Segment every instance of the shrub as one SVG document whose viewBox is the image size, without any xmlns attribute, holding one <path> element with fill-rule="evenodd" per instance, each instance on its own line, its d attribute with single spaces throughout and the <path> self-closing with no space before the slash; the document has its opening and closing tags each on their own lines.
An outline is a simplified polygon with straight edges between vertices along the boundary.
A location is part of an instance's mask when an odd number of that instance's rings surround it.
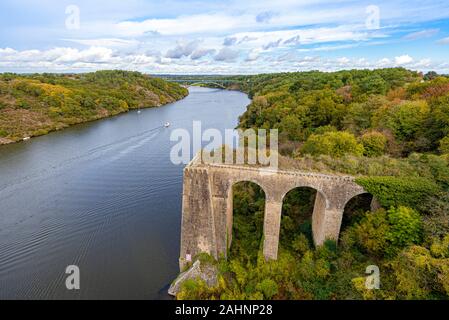
<svg viewBox="0 0 449 320">
<path fill-rule="evenodd" d="M 45 129 L 41 129 L 34 131 L 32 135 L 38 137 L 36 136 L 40 136 L 45 135 L 49 133 L 49 131 Z"/>
<path fill-rule="evenodd" d="M 402 103 L 393 107 L 390 111 L 389 116 L 387 120 L 387 127 L 393 130 L 396 137 L 400 140 L 407 141 L 413 139 L 420 130 L 422 129 L 427 116 L 429 113 L 430 109 L 426 101 L 414 101 L 412 102 L 408 102 Z"/>
<path fill-rule="evenodd" d="M 326 132 L 326 133 L 319 135 L 314 134 L 310 136 L 304 145 L 301 150 L 305 154 L 310 154 L 314 156 L 323 155 L 327 155 L 335 157 L 341 157 L 345 155 L 354 155 L 359 156 L 363 155 L 364 150 L 363 145 L 359 144 L 357 140 L 353 134 L 346 132 Z"/>
<path fill-rule="evenodd" d="M 31 107 L 28 101 L 27 101 L 23 99 L 19 99 L 16 101 L 16 105 L 18 108 L 25 109 L 30 109 Z"/>
<path fill-rule="evenodd" d="M 204 299 L 207 297 L 209 288 L 204 280 L 198 279 L 197 280 L 189 279 L 182 283 L 180 289 L 179 293 L 177 295 L 177 299 L 180 300 L 197 300 Z"/>
<path fill-rule="evenodd" d="M 447 234 L 442 240 L 438 239 L 435 240 L 432 244 L 430 248 L 431 253 L 434 257 L 441 258 L 449 258 L 449 234 Z"/>
<path fill-rule="evenodd" d="M 309 249 L 310 251 L 310 245 L 309 240 L 308 240 L 306 235 L 302 233 L 300 233 L 300 234 L 296 236 L 292 243 L 292 247 L 294 251 L 301 255 L 304 255 Z"/>
<path fill-rule="evenodd" d="M 378 256 L 382 256 L 388 247 L 388 241 L 387 236 L 390 228 L 388 220 L 386 211 L 381 209 L 375 212 L 367 213 L 364 219 L 362 219 L 360 223 L 356 224 L 354 228 L 354 235 L 356 242 L 362 249 L 370 254 Z"/>
<path fill-rule="evenodd" d="M 411 299 L 447 299 L 449 296 L 449 260 L 446 258 L 433 258 L 429 250 L 420 246 L 412 246 L 405 249 L 395 258 L 391 264 L 397 285 L 396 290 L 400 298 Z"/>
<path fill-rule="evenodd" d="M 388 239 L 394 247 L 400 248 L 412 244 L 417 244 L 421 241 L 422 237 L 422 222 L 420 214 L 417 211 L 410 208 L 399 206 L 401 207 L 395 208 L 391 208 L 388 212 L 388 219 L 390 226 L 387 236 Z"/>
<path fill-rule="evenodd" d="M 382 209 L 375 212 L 367 213 L 365 217 L 358 223 L 353 228 L 349 235 L 354 238 L 356 244 L 367 253 L 375 256 L 392 255 L 405 246 L 412 244 L 416 244 L 420 242 L 422 238 L 422 221 L 418 212 L 412 209 L 405 207 L 400 207 L 396 208 L 392 208 L 387 212 Z M 344 241 L 349 244 L 348 238 Z"/>
<path fill-rule="evenodd" d="M 423 224 L 424 234 L 427 242 L 429 242 L 435 238 L 439 238 L 443 237 L 449 233 L 449 193 L 443 193 L 441 196 L 429 198 L 423 205 L 422 208 L 426 214 L 423 218 Z"/>
<path fill-rule="evenodd" d="M 356 178 L 356 182 L 375 197 L 376 197 L 383 207 L 400 206 L 407 206 L 412 208 L 416 208 L 427 200 L 429 197 L 434 196 L 439 193 L 440 189 L 436 183 L 426 178 L 412 177 L 398 177 L 375 176 L 371 177 Z"/>
<path fill-rule="evenodd" d="M 386 149 L 388 140 L 387 139 L 382 133 L 376 131 L 372 131 L 372 132 L 365 133 L 361 138 L 361 143 L 363 144 L 364 148 L 364 155 L 370 157 L 376 157 L 380 156 L 384 154 Z"/>
<path fill-rule="evenodd" d="M 257 285 L 257 290 L 261 291 L 266 299 L 270 299 L 278 293 L 278 287 L 275 281 L 274 281 L 270 279 L 266 279 Z"/>
<path fill-rule="evenodd" d="M 441 153 L 445 154 L 449 154 L 449 135 L 440 140 L 440 145 L 439 149 Z"/>
<path fill-rule="evenodd" d="M 432 276 L 430 272 L 431 268 L 431 257 L 427 249 L 417 246 L 413 246 L 402 251 L 394 260 L 391 265 L 397 283 L 396 288 L 399 298 L 406 299 L 424 299 L 428 297 L 431 291 Z"/>
</svg>

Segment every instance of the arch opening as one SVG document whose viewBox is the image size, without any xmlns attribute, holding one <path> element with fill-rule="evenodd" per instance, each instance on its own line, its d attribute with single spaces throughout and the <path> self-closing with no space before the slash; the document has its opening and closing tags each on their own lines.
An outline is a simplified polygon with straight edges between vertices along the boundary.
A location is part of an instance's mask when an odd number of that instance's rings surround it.
<svg viewBox="0 0 449 320">
<path fill-rule="evenodd" d="M 227 222 L 230 227 L 228 231 L 228 236 L 229 258 L 241 258 L 254 264 L 257 260 L 258 252 L 262 249 L 263 243 L 263 231 L 265 212 L 266 195 L 263 189 L 256 183 L 248 181 L 244 181 L 233 184 L 229 198 L 232 202 L 230 205 L 232 220 Z"/>
<path fill-rule="evenodd" d="M 346 204 L 344 210 L 342 222 L 340 230 L 340 237 L 342 232 L 342 231 L 360 221 L 367 212 L 372 210 L 373 199 L 374 199 L 373 195 L 368 193 L 364 193 L 353 197 Z"/>
<path fill-rule="evenodd" d="M 312 231 L 313 217 L 317 196 L 319 195 L 317 190 L 309 187 L 298 187 L 291 190 L 284 196 L 282 206 L 282 212 L 280 236 L 280 248 L 287 250 L 296 250 L 295 248 L 299 242 L 310 245 L 313 245 L 313 233 Z"/>
</svg>

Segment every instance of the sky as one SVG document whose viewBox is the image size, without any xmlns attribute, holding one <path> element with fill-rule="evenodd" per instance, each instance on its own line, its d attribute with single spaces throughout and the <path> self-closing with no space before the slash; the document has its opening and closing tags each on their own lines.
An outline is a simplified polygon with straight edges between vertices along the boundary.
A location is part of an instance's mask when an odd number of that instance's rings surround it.
<svg viewBox="0 0 449 320">
<path fill-rule="evenodd" d="M 426 72 L 432 70 L 442 73 L 449 73 L 449 1 L 429 0 L 352 1 L 348 0 L 208 0 L 69 0 L 1 0 L 0 5 L 0 72 L 86 72 L 104 69 L 134 70 L 154 74 L 249 74 L 314 70 L 329 71 L 366 68 L 401 67 Z"/>
</svg>

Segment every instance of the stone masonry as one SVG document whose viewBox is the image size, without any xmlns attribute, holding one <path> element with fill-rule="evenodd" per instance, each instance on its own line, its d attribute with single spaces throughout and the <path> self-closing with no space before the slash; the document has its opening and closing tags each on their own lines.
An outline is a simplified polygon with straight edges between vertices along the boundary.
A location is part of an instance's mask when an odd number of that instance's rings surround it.
<svg viewBox="0 0 449 320">
<path fill-rule="evenodd" d="M 266 203 L 264 223 L 264 255 L 266 259 L 277 259 L 283 198 L 288 192 L 298 187 L 309 187 L 317 190 L 317 194 L 312 219 L 312 228 L 315 245 L 322 245 L 327 239 L 338 240 L 345 206 L 353 197 L 366 193 L 362 187 L 356 184 L 351 176 L 332 175 L 297 171 L 287 171 L 245 166 L 214 164 L 203 164 L 197 156 L 184 170 L 183 206 L 182 219 L 180 263 L 181 271 L 189 260 L 199 253 L 205 252 L 216 258 L 222 256 L 226 257 L 232 241 L 233 209 L 233 184 L 246 181 L 256 183 L 265 191 Z"/>
</svg>

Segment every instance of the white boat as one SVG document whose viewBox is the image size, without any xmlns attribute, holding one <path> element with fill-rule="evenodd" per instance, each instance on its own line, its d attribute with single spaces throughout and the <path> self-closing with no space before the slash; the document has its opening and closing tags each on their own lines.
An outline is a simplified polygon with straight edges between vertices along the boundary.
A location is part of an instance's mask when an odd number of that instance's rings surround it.
<svg viewBox="0 0 449 320">
<path fill-rule="evenodd" d="M 136 113 L 141 114 L 141 110 L 137 110 L 139 111 Z"/>
<path fill-rule="evenodd" d="M 164 125 L 165 129 L 166 128 L 170 127 L 171 124 L 168 122 L 167 121 Z"/>
<path fill-rule="evenodd" d="M 23 138 L 23 141 L 27 141 L 31 139 L 30 137 L 27 137 Z"/>
</svg>

